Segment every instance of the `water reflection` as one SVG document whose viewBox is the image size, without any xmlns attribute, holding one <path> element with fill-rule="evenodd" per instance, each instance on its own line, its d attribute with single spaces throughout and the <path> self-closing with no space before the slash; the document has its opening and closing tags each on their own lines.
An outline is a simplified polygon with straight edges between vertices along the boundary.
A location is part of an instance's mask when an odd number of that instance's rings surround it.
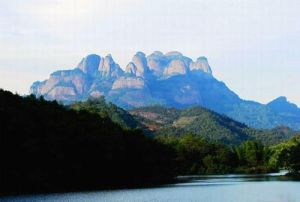
<svg viewBox="0 0 300 202">
<path fill-rule="evenodd" d="M 0 201 L 13 201 L 20 202 L 43 201 L 48 202 L 53 201 L 57 202 L 72 201 L 96 201 L 115 202 L 120 201 L 137 202 L 141 201 L 174 202 L 187 202 L 191 201 L 210 202 L 296 202 L 300 201 L 300 182 L 290 177 L 283 176 L 284 173 L 275 174 L 259 175 L 228 175 L 194 176 L 188 176 L 178 177 L 178 183 L 174 184 L 166 185 L 160 187 L 137 189 L 109 190 L 105 191 L 78 193 L 55 194 L 31 196 L 9 197 L 0 199 Z"/>
<path fill-rule="evenodd" d="M 198 183 L 196 182 L 203 183 L 212 183 L 219 182 L 217 183 L 225 182 L 232 183 L 237 182 L 241 182 L 262 181 L 296 181 L 299 179 L 294 177 L 288 176 L 286 176 L 287 172 L 288 171 L 282 171 L 278 173 L 260 174 L 238 174 L 218 175 L 207 175 L 187 176 L 181 176 L 177 177 L 177 180 L 179 184 L 186 183 Z"/>
</svg>

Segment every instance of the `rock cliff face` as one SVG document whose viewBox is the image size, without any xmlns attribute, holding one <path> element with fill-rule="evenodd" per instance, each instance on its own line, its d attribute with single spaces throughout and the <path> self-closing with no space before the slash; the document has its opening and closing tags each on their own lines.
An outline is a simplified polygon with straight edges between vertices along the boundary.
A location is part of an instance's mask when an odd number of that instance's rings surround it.
<svg viewBox="0 0 300 202">
<path fill-rule="evenodd" d="M 157 83 L 155 80 L 165 80 L 168 78 L 178 75 L 186 75 L 190 74 L 191 70 L 196 70 L 211 75 L 211 70 L 206 58 L 200 57 L 202 60 L 198 59 L 194 62 L 189 58 L 184 56 L 178 52 L 170 52 L 166 54 L 157 51 L 147 56 L 141 52 L 136 53 L 126 67 L 124 72 L 116 62 L 115 62 L 110 54 L 104 57 L 94 54 L 89 55 L 82 59 L 75 69 L 58 71 L 51 74 L 49 79 L 42 82 L 35 82 L 31 87 L 31 93 L 35 94 L 39 96 L 42 95 L 47 99 L 55 99 L 67 102 L 77 100 L 83 100 L 91 96 L 95 96 L 108 95 L 110 91 L 114 91 L 123 89 L 140 90 L 148 89 L 147 83 L 150 85 Z"/>
<path fill-rule="evenodd" d="M 123 75 L 123 71 L 118 64 L 115 63 L 111 55 L 107 55 L 105 58 L 101 59 L 101 61 L 99 63 L 98 70 L 101 76 L 105 78 L 117 78 Z"/>
<path fill-rule="evenodd" d="M 125 88 L 132 89 L 143 89 L 145 86 L 144 80 L 140 78 L 128 77 L 120 77 L 114 82 L 112 86 L 112 90 L 121 89 L 127 89 Z"/>
<path fill-rule="evenodd" d="M 191 71 L 196 70 L 201 70 L 207 73 L 212 74 L 212 71 L 209 64 L 208 65 L 208 61 L 206 57 L 199 57 L 196 62 L 194 62 L 190 63 L 190 67 L 189 65 Z"/>
<path fill-rule="evenodd" d="M 300 130 L 300 110 L 296 105 L 288 104 L 286 100 L 280 99 L 269 104 L 265 105 L 255 102 L 242 100 L 223 83 L 213 77 L 211 68 L 206 57 L 201 56 L 194 61 L 190 58 L 183 55 L 179 52 L 174 51 L 164 54 L 158 50 L 149 55 L 139 52 L 135 54 L 124 70 L 114 61 L 111 55 L 103 57 L 94 54 L 86 56 L 74 69 L 58 71 L 51 74 L 49 79 L 41 82 L 38 81 L 33 83 L 30 90 L 34 94 L 38 96 L 43 96 L 47 99 L 52 100 L 56 99 L 68 103 L 80 100 L 84 100 L 90 97 L 104 96 L 109 100 L 118 105 L 125 108 L 131 108 L 149 105 L 159 104 L 179 108 L 199 105 L 224 114 L 255 127 L 266 127 L 268 128 L 280 125 L 286 125 Z M 281 106 L 285 107 L 281 111 Z"/>
</svg>

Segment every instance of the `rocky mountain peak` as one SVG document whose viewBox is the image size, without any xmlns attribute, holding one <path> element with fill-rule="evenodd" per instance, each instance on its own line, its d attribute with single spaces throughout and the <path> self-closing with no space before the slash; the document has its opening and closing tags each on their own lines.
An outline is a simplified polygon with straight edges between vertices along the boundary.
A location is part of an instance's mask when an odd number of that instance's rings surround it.
<svg viewBox="0 0 300 202">
<path fill-rule="evenodd" d="M 169 56 L 183 56 L 181 52 L 175 51 L 171 51 L 169 52 L 168 52 L 164 55 Z"/>
<path fill-rule="evenodd" d="M 164 54 L 160 51 L 155 51 L 151 54 L 150 55 L 164 56 Z"/>
<path fill-rule="evenodd" d="M 292 128 L 300 128 L 300 110 L 296 105 L 289 102 L 286 97 L 280 97 L 266 105 L 254 102 L 242 100 L 223 83 L 213 77 L 211 68 L 206 57 L 201 56 L 194 61 L 190 58 L 177 51 L 169 52 L 165 54 L 159 51 L 156 51 L 151 54 L 146 56 L 143 52 L 137 52 L 127 66 L 125 72 L 120 67 L 114 60 L 110 54 L 104 57 L 94 54 L 86 56 L 74 69 L 57 71 L 51 74 L 49 78 L 41 82 L 34 82 L 31 87 L 31 92 L 38 96 L 44 95 L 45 99 L 54 100 L 54 99 L 69 103 L 74 101 L 85 100 L 91 96 L 95 97 L 104 96 L 112 102 L 127 108 L 158 104 L 176 107 L 187 107 L 193 105 L 200 105 L 215 111 L 237 119 L 242 122 L 258 127 L 266 127 L 268 128 L 280 125 L 286 125 Z"/>
<path fill-rule="evenodd" d="M 98 70 L 102 76 L 107 77 L 117 77 L 122 75 L 123 73 L 123 71 L 117 63 L 116 64 L 111 55 L 112 54 L 109 54 L 103 58 L 99 64 Z"/>
<path fill-rule="evenodd" d="M 125 72 L 131 76 L 135 76 L 137 71 L 137 68 L 133 62 L 129 62 L 127 66 L 126 67 Z"/>
<path fill-rule="evenodd" d="M 98 69 L 99 64 L 101 60 L 101 57 L 98 55 L 95 54 L 91 54 L 82 59 L 80 63 L 78 64 L 78 68 L 83 72 L 87 74 L 94 74 Z"/>
<path fill-rule="evenodd" d="M 272 103 L 284 103 L 288 102 L 287 97 L 283 96 L 279 96 L 279 97 L 270 102 L 269 104 Z"/>
<path fill-rule="evenodd" d="M 111 54 L 107 54 L 104 59 L 106 60 L 111 64 L 115 63 L 113 59 Z"/>
<path fill-rule="evenodd" d="M 202 56 L 200 56 L 200 58 L 199 56 L 195 62 L 191 62 L 189 67 L 191 71 L 196 70 L 200 70 L 206 73 L 211 74 L 212 74 L 212 71 L 210 66 L 206 57 Z"/>
<path fill-rule="evenodd" d="M 147 63 L 150 70 L 151 71 L 152 71 L 155 76 L 160 77 L 163 75 L 164 70 L 166 67 L 168 63 L 168 59 L 167 58 L 163 53 L 159 51 L 156 51 L 151 54 L 147 56 Z"/>
<path fill-rule="evenodd" d="M 297 105 L 292 103 L 288 101 L 287 97 L 283 96 L 280 96 L 267 104 L 268 107 L 277 112 L 280 113 L 284 112 L 284 113 L 288 112 L 293 113 L 298 113 L 300 116 L 300 110 L 297 106 Z"/>
<path fill-rule="evenodd" d="M 149 68 L 147 64 L 147 62 L 146 55 L 142 52 L 138 52 L 133 56 L 132 61 L 133 65 L 134 64 L 136 70 L 135 72 L 135 76 L 144 78 L 145 77 L 146 77 L 149 72 Z M 132 67 L 132 65 L 129 66 Z"/>
<path fill-rule="evenodd" d="M 168 65 L 166 69 L 164 71 L 164 76 L 166 77 L 170 77 L 176 75 L 182 74 L 186 74 L 189 70 L 187 65 L 185 64 L 183 60 L 177 59 L 173 59 L 175 60 L 171 60 L 171 61 Z"/>
</svg>

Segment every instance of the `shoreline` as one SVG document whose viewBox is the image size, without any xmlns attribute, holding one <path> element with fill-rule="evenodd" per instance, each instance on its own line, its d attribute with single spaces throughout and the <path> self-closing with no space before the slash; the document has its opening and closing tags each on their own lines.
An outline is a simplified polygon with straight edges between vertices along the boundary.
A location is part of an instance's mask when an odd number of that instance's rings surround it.
<svg viewBox="0 0 300 202">
<path fill-rule="evenodd" d="M 160 187 L 164 187 L 168 185 L 174 185 L 180 183 L 184 183 L 189 182 L 194 180 L 192 179 L 218 179 L 216 178 L 222 179 L 247 178 L 251 178 L 255 177 L 268 179 L 269 178 L 279 178 L 279 180 L 287 180 L 290 178 L 295 178 L 300 180 L 300 175 L 296 175 L 298 176 L 288 174 L 287 171 L 281 171 L 277 173 L 253 174 L 240 174 L 236 173 L 228 174 L 222 174 L 200 175 L 181 175 L 174 178 L 170 180 L 165 180 L 149 183 L 143 183 L 127 185 L 101 185 L 99 186 L 74 189 L 70 189 L 66 188 L 66 189 L 55 190 L 55 189 L 51 190 L 35 191 L 14 192 L 0 193 L 0 199 L 6 197 L 17 197 L 39 195 L 48 195 L 68 193 L 94 192 L 101 191 L 123 190 L 138 189 L 156 188 Z"/>
</svg>

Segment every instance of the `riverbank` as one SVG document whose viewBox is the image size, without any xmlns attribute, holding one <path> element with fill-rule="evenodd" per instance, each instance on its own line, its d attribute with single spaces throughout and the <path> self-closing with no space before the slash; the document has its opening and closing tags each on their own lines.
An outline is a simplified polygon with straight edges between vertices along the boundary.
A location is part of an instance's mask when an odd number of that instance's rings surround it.
<svg viewBox="0 0 300 202">
<path fill-rule="evenodd" d="M 131 183 L 123 184 L 100 184 L 92 186 L 80 187 L 74 187 L 62 188 L 59 186 L 56 187 L 56 189 L 33 190 L 29 190 L 23 189 L 23 192 L 4 192 L 0 193 L 0 197 L 17 196 L 31 195 L 50 194 L 72 193 L 81 192 L 93 192 L 102 191 L 117 190 L 140 189 L 154 188 L 167 186 L 174 185 L 182 183 L 186 183 L 194 180 L 213 179 L 230 179 L 245 178 L 243 179 L 250 178 L 255 178 L 267 180 L 275 177 L 281 180 L 297 179 L 300 180 L 300 176 L 295 176 L 289 175 L 287 171 L 281 171 L 277 173 L 271 173 L 241 174 L 242 173 L 234 174 L 236 173 L 228 174 L 202 175 L 192 175 L 178 176 L 172 179 L 156 180 L 151 181 L 143 182 L 132 181 Z"/>
<path fill-rule="evenodd" d="M 70 201 L 74 202 L 89 201 L 103 201 L 107 202 L 124 201 L 143 201 L 147 202 L 154 201 L 165 202 L 169 201 L 176 202 L 204 201 L 223 202 L 236 202 L 281 201 L 298 201 L 300 197 L 300 181 L 293 179 L 282 179 L 284 173 L 270 173 L 272 174 L 244 175 L 213 175 L 191 176 L 180 176 L 191 179 L 185 181 L 153 187 L 126 189 L 102 190 L 98 191 L 78 192 L 67 193 L 45 194 L 20 196 L 0 197 L 1 202 L 6 202 L 10 201 L 19 202 L 28 202 L 37 201 L 50 202 L 54 201 L 59 202 Z"/>
</svg>

